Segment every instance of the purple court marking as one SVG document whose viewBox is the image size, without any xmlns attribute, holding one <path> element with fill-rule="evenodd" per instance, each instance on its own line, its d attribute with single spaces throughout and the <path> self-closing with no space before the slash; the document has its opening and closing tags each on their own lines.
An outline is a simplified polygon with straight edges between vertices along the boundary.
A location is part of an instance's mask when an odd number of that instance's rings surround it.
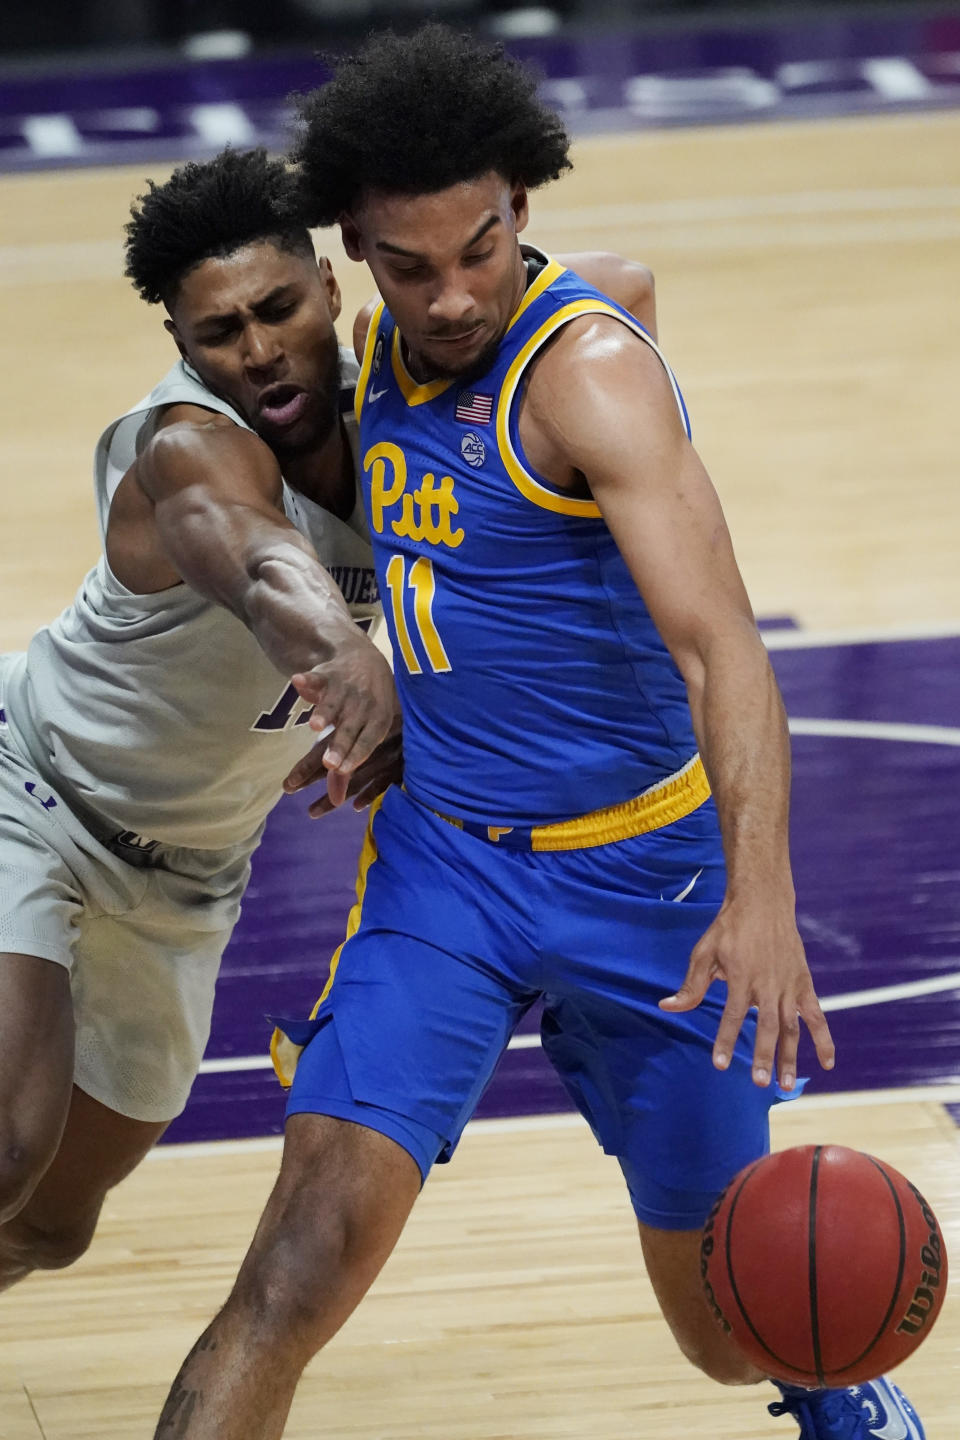
<svg viewBox="0 0 960 1440">
<path fill-rule="evenodd" d="M 885 738 L 794 736 L 793 851 L 802 928 L 821 994 L 826 997 L 960 973 L 960 847 L 957 843 L 957 797 L 960 793 L 960 747 Z M 314 823 L 305 818 L 306 796 L 283 801 L 271 818 L 238 930 L 224 962 L 209 1056 L 222 1058 L 263 1055 L 271 1032 L 264 1013 L 306 1013 L 321 990 L 329 957 L 340 941 L 353 894 L 354 872 L 365 820 L 347 811 Z M 955 727 L 960 710 L 960 637 L 774 651 L 772 656 L 791 716 L 812 719 Z M 952 991 L 840 1011 L 830 1018 L 841 1059 L 832 1075 L 822 1075 L 807 1048 L 802 1057 L 812 1093 L 960 1081 L 960 983 Z M 187 1111 L 167 1133 L 172 1141 L 280 1132 L 284 1098 L 270 1070 L 201 1075 Z M 477 1112 L 489 1116 L 547 1113 L 571 1107 L 538 1047 L 508 1051 Z M 531 1013 L 520 1030 L 535 1031 L 538 1017 Z"/>
<path fill-rule="evenodd" d="M 544 92 L 577 133 L 652 127 L 945 107 L 960 104 L 960 10 L 926 12 L 867 17 L 782 17 L 740 26 L 716 24 L 648 33 L 598 32 L 512 41 L 510 48 L 544 72 Z M 288 140 L 288 94 L 318 85 L 326 76 L 322 65 L 305 53 L 236 60 L 154 65 L 129 74 L 110 69 L 8 77 L 0 90 L 0 170 L 143 162 L 208 155 L 228 143 L 283 149 Z"/>
</svg>

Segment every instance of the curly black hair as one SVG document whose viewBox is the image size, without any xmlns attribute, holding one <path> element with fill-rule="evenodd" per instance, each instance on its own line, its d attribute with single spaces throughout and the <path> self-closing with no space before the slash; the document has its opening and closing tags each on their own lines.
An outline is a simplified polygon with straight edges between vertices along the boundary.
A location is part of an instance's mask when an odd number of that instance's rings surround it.
<svg viewBox="0 0 960 1440">
<path fill-rule="evenodd" d="M 282 161 L 269 158 L 264 148 L 240 152 L 228 148 L 207 162 L 189 162 L 176 170 L 162 185 L 148 179 L 148 193 L 138 196 L 125 229 L 126 275 L 147 303 L 170 302 L 186 272 L 210 257 L 228 255 L 251 241 L 270 238 L 285 250 L 314 254 L 305 218 L 304 197 L 294 172 Z"/>
<path fill-rule="evenodd" d="M 355 55 L 335 62 L 334 80 L 296 102 L 301 126 L 291 157 L 298 165 L 306 194 L 310 224 L 330 225 L 368 189 L 397 194 L 434 193 L 493 170 L 512 183 L 520 180 L 529 188 L 540 186 L 569 168 L 569 140 L 559 117 L 538 100 L 535 77 L 498 45 L 492 46 L 433 22 L 404 37 L 388 31 L 373 35 Z"/>
</svg>

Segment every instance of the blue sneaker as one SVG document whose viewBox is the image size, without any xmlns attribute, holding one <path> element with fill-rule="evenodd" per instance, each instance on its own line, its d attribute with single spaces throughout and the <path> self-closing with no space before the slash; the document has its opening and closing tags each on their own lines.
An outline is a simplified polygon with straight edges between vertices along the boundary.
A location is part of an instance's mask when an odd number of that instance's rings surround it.
<svg viewBox="0 0 960 1440">
<path fill-rule="evenodd" d="M 784 1399 L 767 1407 L 773 1416 L 792 1415 L 800 1425 L 800 1440 L 925 1440 L 925 1429 L 903 1393 L 884 1376 L 874 1382 L 846 1389 L 806 1390 L 799 1387 L 779 1385 Z"/>
</svg>

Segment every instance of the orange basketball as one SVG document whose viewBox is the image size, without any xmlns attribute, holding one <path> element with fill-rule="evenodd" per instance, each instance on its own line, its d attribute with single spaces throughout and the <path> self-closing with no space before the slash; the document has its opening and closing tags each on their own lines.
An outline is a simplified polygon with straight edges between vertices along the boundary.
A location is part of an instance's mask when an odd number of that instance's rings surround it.
<svg viewBox="0 0 960 1440">
<path fill-rule="evenodd" d="M 930 1332 L 941 1307 L 947 1283 L 947 1254 L 938 1221 L 922 1195 L 904 1176 L 883 1161 L 842 1146 L 801 1146 L 762 1158 L 739 1173 L 720 1196 L 703 1229 L 701 1271 L 707 1300 L 716 1318 L 755 1365 L 774 1378 L 809 1387 L 845 1387 L 874 1379 L 906 1359 Z"/>
</svg>

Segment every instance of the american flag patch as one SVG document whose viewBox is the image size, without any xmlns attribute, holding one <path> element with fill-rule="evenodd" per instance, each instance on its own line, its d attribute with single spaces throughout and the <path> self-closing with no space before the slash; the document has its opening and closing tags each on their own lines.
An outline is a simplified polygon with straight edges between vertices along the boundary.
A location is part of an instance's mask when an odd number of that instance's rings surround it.
<svg viewBox="0 0 960 1440">
<path fill-rule="evenodd" d="M 463 391 L 458 395 L 455 412 L 455 418 L 458 422 L 485 425 L 490 423 L 492 416 L 493 396 L 469 391 Z"/>
</svg>

